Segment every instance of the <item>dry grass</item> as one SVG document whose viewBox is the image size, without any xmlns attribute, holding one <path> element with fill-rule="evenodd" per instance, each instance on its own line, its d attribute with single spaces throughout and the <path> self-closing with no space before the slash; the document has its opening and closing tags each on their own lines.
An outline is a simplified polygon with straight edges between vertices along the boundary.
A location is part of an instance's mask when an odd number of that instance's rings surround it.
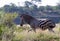
<svg viewBox="0 0 60 41">
<path fill-rule="evenodd" d="M 43 31 L 39 29 L 36 30 L 36 34 L 34 31 L 29 32 L 26 30 L 21 31 L 23 32 L 17 32 L 16 30 L 15 34 L 14 32 L 15 36 L 13 40 L 14 41 L 60 41 L 60 24 L 56 24 L 58 25 L 54 28 L 54 30 L 56 33 L 49 32 L 48 30 L 44 31 Z"/>
<path fill-rule="evenodd" d="M 18 27 L 20 26 L 16 27 L 16 24 L 13 28 L 15 29 L 13 29 L 14 31 L 12 39 L 12 41 L 60 41 L 60 24 L 56 24 L 56 27 L 53 29 L 56 33 L 49 32 L 48 30 L 43 31 L 39 29 L 36 30 L 36 34 L 34 31 L 27 32 L 29 31 L 27 30 L 31 28 L 27 25 L 23 27 Z M 7 33 L 5 34 L 12 36 L 9 34 L 12 34 L 8 32 L 11 31 L 10 29 L 6 28 Z M 1 40 L 0 39 L 0 41 L 1 41 Z"/>
</svg>

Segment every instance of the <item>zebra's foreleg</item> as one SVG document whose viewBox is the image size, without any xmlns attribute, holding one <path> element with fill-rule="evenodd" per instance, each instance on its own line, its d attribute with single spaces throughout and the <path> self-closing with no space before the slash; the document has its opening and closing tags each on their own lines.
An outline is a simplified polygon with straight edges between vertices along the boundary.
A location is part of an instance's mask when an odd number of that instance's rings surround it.
<svg viewBox="0 0 60 41">
<path fill-rule="evenodd" d="M 28 32 L 32 31 L 32 29 L 29 29 Z"/>
<path fill-rule="evenodd" d="M 30 29 L 29 28 L 28 32 L 34 30 L 32 31 L 36 32 L 36 29 L 34 28 Z"/>
<path fill-rule="evenodd" d="M 34 28 L 36 27 L 32 28 L 32 29 L 36 34 L 36 28 Z"/>
</svg>

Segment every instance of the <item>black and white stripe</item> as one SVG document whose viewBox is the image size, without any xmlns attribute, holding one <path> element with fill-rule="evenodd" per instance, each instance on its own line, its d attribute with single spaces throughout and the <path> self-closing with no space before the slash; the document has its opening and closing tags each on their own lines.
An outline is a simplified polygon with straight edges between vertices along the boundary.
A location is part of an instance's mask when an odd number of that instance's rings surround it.
<svg viewBox="0 0 60 41">
<path fill-rule="evenodd" d="M 55 23 L 50 20 L 40 20 L 39 25 L 38 23 L 39 27 L 43 30 L 52 28 L 50 29 L 52 29 L 55 27 Z"/>
</svg>

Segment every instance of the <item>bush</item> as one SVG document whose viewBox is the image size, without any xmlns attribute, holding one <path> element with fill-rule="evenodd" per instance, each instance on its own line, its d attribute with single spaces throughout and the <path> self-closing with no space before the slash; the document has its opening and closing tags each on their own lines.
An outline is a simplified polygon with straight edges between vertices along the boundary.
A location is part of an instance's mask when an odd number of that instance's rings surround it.
<svg viewBox="0 0 60 41">
<path fill-rule="evenodd" d="M 0 40 L 2 40 L 2 41 L 7 41 L 9 38 L 10 37 L 10 40 L 13 40 L 11 38 L 13 38 L 13 32 L 14 32 L 14 24 L 13 21 L 19 15 L 17 13 L 4 13 L 4 12 L 0 12 L 0 36 L 2 35 L 2 37 L 0 37 L 1 39 Z M 2 40 L 2 39 L 5 39 L 5 40 Z M 10 36 L 8 37 L 8 36 Z M 5 37 L 5 38 L 4 38 Z"/>
</svg>

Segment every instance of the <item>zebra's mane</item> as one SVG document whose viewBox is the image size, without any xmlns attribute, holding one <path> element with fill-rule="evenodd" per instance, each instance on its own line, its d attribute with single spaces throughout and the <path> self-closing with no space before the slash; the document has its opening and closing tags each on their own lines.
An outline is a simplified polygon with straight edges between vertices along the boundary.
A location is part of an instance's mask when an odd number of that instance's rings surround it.
<svg viewBox="0 0 60 41">
<path fill-rule="evenodd" d="M 35 20 L 35 18 L 27 14 L 23 14 L 19 17 L 23 17 L 25 21 L 25 22 L 30 23 L 34 18 Z"/>
</svg>

